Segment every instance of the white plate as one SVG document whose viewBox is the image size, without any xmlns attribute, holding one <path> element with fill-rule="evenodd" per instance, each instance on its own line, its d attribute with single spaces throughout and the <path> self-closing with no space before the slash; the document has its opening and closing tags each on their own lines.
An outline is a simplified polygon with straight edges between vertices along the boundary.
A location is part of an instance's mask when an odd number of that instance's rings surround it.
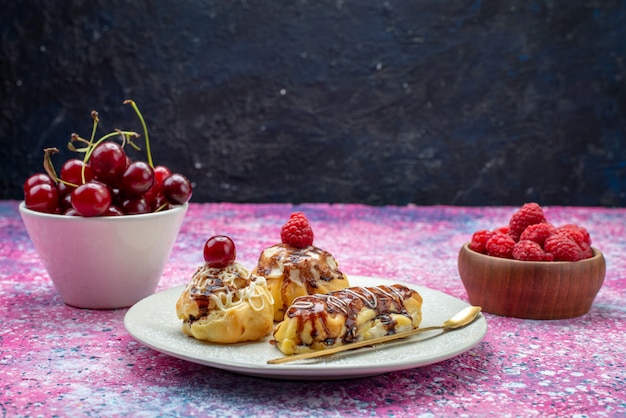
<svg viewBox="0 0 626 418">
<path fill-rule="evenodd" d="M 136 340 L 158 351 L 184 360 L 238 373 L 255 376 L 285 379 L 324 380 L 363 377 L 428 365 L 454 357 L 470 349 L 480 342 L 486 334 L 487 324 L 482 314 L 471 324 L 461 329 L 448 332 L 432 331 L 408 339 L 336 354 L 331 356 L 280 364 L 267 364 L 268 360 L 284 356 L 277 348 L 270 344 L 271 335 L 258 342 L 223 345 L 199 341 L 183 334 L 175 310 L 175 304 L 184 287 L 180 286 L 151 295 L 132 306 L 125 316 L 124 324 L 127 330 Z M 409 287 L 418 291 L 423 298 L 422 312 L 423 318 L 421 326 L 439 325 L 465 307 L 468 303 L 436 290 L 404 283 Z M 370 286 L 399 283 L 383 279 L 355 276 L 350 276 L 351 286 Z"/>
</svg>

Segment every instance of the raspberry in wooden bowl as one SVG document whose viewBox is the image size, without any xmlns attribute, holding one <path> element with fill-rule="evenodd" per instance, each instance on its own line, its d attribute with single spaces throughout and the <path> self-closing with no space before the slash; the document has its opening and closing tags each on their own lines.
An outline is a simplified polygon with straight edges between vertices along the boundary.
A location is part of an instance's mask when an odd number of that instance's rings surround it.
<svg viewBox="0 0 626 418">
<path fill-rule="evenodd" d="M 591 239 L 585 228 L 571 224 L 555 227 L 545 218 L 542 208 L 534 203 L 523 205 L 512 217 L 509 224 L 495 229 L 478 231 L 473 234 L 472 241 L 462 246 L 458 258 L 458 270 L 471 304 L 481 306 L 484 311 L 503 316 L 543 320 L 573 318 L 587 313 L 603 283 L 606 269 L 605 258 L 599 250 L 591 246 Z"/>
<path fill-rule="evenodd" d="M 577 317 L 587 313 L 603 283 L 605 275 L 605 259 L 599 250 L 593 248 L 593 257 L 575 262 L 563 261 L 552 262 L 546 261 L 523 261 L 494 257 L 478 253 L 470 249 L 468 243 L 461 248 L 458 261 L 459 274 L 465 287 L 471 304 L 481 306 L 484 311 L 503 316 L 533 319 L 560 319 Z"/>
</svg>

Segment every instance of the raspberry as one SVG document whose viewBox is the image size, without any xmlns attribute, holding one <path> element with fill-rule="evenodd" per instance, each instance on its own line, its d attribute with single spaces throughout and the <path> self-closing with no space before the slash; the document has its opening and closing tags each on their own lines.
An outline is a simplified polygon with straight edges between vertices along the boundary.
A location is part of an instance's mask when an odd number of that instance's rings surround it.
<svg viewBox="0 0 626 418">
<path fill-rule="evenodd" d="M 590 247 L 582 248 L 581 248 L 583 252 L 583 259 L 590 258 L 591 258 L 594 256 L 592 248 L 589 246 Z"/>
<path fill-rule="evenodd" d="M 469 245 L 469 248 L 474 251 L 484 254 L 487 254 L 486 245 L 487 241 L 492 237 L 493 233 L 487 230 L 482 230 L 474 233 L 471 241 Z"/>
<path fill-rule="evenodd" d="M 589 247 L 591 244 L 591 240 L 590 235 L 587 230 L 583 227 L 573 224 L 568 224 L 558 227 L 556 230 L 557 233 L 563 233 L 567 235 L 577 243 L 581 248 L 585 247 Z"/>
<path fill-rule="evenodd" d="M 517 242 L 513 248 L 512 254 L 514 259 L 525 261 L 545 261 L 545 253 L 540 244 L 534 241 L 530 240 L 522 240 Z"/>
<path fill-rule="evenodd" d="M 511 236 L 507 234 L 496 233 L 487 241 L 486 245 L 487 255 L 503 258 L 513 258 L 512 252 L 515 242 Z"/>
<path fill-rule="evenodd" d="M 535 224 L 546 222 L 546 219 L 542 209 L 537 203 L 532 202 L 525 204 L 515 213 L 512 216 L 509 223 L 510 229 L 509 233 L 515 241 L 519 241 L 521 233 L 529 226 Z"/>
<path fill-rule="evenodd" d="M 537 243 L 542 246 L 547 238 L 555 233 L 557 229 L 556 227 L 549 223 L 539 223 L 537 224 L 529 225 L 521 234 L 519 240 L 528 240 L 533 241 Z"/>
<path fill-rule="evenodd" d="M 591 248 L 591 240 L 590 235 L 587 230 L 583 227 L 573 224 L 569 224 L 558 227 L 556 230 L 556 234 L 565 236 L 569 238 L 575 242 L 581 248 L 582 254 L 582 258 L 591 258 L 593 255 L 593 251 Z"/>
<path fill-rule="evenodd" d="M 544 244 L 544 251 L 553 255 L 555 261 L 577 261 L 583 258 L 584 253 L 580 246 L 572 239 L 565 234 L 559 234 L 557 233 L 547 238 Z"/>
<path fill-rule="evenodd" d="M 509 234 L 510 227 L 508 226 L 510 225 L 506 225 L 493 229 L 492 233 L 498 233 Z"/>
<path fill-rule="evenodd" d="M 287 222 L 287 223 L 282 226 L 281 233 L 281 238 L 282 242 L 297 248 L 305 248 L 313 244 L 314 235 L 307 218 L 305 216 L 302 212 L 293 212 Z"/>
</svg>

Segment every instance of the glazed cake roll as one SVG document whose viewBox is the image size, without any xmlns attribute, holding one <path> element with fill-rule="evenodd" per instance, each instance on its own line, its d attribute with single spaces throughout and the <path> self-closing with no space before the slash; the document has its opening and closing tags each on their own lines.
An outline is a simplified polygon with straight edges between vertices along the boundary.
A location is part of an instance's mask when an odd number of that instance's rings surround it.
<svg viewBox="0 0 626 418">
<path fill-rule="evenodd" d="M 286 310 L 296 297 L 312 294 L 324 293 L 349 287 L 348 279 L 345 274 L 341 272 L 335 259 L 329 252 L 312 245 L 300 249 L 285 243 L 280 243 L 265 249 L 261 254 L 253 274 L 265 277 L 274 301 L 274 321 L 282 321 Z"/>
<path fill-rule="evenodd" d="M 184 333 L 200 340 L 221 343 L 232 343 L 257 340 L 270 333 L 273 326 L 273 299 L 267 287 L 265 278 L 253 276 L 241 265 L 235 262 L 223 268 L 210 267 L 206 264 L 198 268 L 176 303 L 177 316 L 183 320 L 182 329 Z"/>
<path fill-rule="evenodd" d="M 390 286 L 362 287 L 353 287 L 324 294 L 317 294 L 298 297 L 288 309 L 283 320 L 274 329 L 274 342 L 283 353 L 288 355 L 321 350 L 418 328 L 422 318 L 421 310 L 422 298 L 418 292 L 400 284 L 395 284 Z"/>
</svg>

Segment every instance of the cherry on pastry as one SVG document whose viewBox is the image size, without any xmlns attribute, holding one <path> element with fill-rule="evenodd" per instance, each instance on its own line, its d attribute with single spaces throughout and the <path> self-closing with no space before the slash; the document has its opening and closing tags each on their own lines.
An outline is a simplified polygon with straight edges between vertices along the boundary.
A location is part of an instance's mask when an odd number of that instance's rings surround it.
<svg viewBox="0 0 626 418">
<path fill-rule="evenodd" d="M 236 258 L 236 248 L 234 242 L 229 237 L 222 235 L 216 235 L 207 240 L 204 246 L 203 253 L 205 261 L 209 267 L 218 268 L 224 268 L 233 263 Z"/>
</svg>

